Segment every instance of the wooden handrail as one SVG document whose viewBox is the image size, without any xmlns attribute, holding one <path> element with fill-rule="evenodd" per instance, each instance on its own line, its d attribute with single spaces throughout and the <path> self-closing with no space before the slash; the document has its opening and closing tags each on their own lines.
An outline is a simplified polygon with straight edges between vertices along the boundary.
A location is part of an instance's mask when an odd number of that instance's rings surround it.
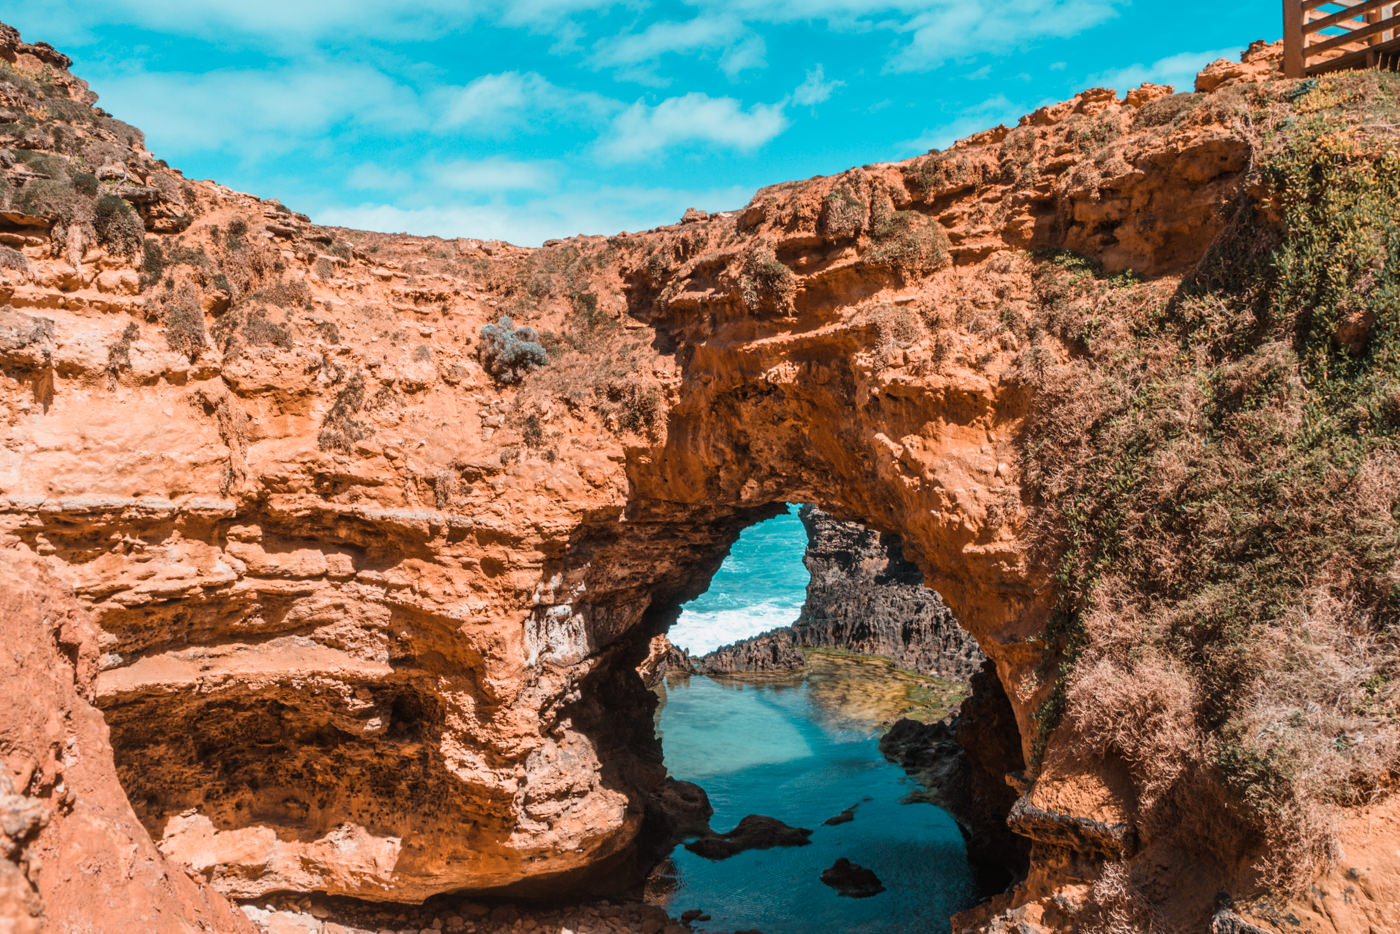
<svg viewBox="0 0 1400 934">
<path fill-rule="evenodd" d="M 1348 8 L 1307 23 L 1302 27 L 1305 33 L 1314 32 L 1327 27 L 1340 24 L 1358 15 L 1376 10 L 1394 3 L 1396 0 L 1361 0 Z"/>
<path fill-rule="evenodd" d="M 1386 56 L 1400 51 L 1400 0 L 1284 0 L 1284 70 L 1287 77 L 1300 78 L 1309 74 L 1367 65 L 1374 67 Z"/>
<path fill-rule="evenodd" d="M 1366 0 L 1303 0 L 1302 5 L 1303 12 L 1307 12 L 1318 8 L 1322 6 L 1340 6 L 1350 8 L 1354 8 L 1368 1 Z"/>
<path fill-rule="evenodd" d="M 1306 46 L 1306 51 L 1310 56 L 1319 54 L 1395 28 L 1400 22 L 1400 17 L 1392 17 L 1375 22 L 1362 29 L 1355 30 L 1347 35 L 1335 37 L 1323 42 Z"/>
</svg>

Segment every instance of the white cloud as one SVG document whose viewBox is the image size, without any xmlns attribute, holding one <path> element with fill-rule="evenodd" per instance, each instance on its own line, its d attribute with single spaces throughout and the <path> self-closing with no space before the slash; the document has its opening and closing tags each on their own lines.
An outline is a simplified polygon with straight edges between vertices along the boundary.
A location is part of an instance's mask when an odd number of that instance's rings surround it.
<svg viewBox="0 0 1400 934">
<path fill-rule="evenodd" d="M 575 91 L 555 85 L 537 73 L 506 72 L 481 76 L 463 86 L 437 88 L 431 95 L 439 129 L 468 129 L 492 135 L 500 135 L 530 126 L 532 121 L 543 116 L 578 122 L 600 119 L 622 106 L 598 94 Z"/>
<path fill-rule="evenodd" d="M 727 97 L 713 98 L 703 93 L 693 92 L 680 97 L 669 98 L 653 106 L 637 102 L 616 117 L 608 131 L 599 141 L 597 152 L 604 161 L 617 162 L 636 161 L 656 156 L 666 150 L 693 144 L 747 151 L 757 148 L 781 133 L 789 125 L 780 105 L 755 105 L 746 111 L 737 100 Z"/>
<path fill-rule="evenodd" d="M 346 177 L 345 182 L 348 188 L 360 190 L 392 190 L 409 188 L 415 181 L 413 174 L 407 171 L 387 168 L 375 163 L 369 163 L 356 166 Z"/>
<path fill-rule="evenodd" d="M 431 205 L 368 203 L 356 205 L 325 205 L 310 212 L 316 222 L 378 231 L 503 240 L 533 247 L 547 239 L 574 234 L 612 234 L 624 230 L 640 230 L 676 222 L 687 207 L 698 207 L 709 211 L 740 208 L 751 197 L 752 190 L 736 187 L 695 190 L 615 186 L 571 188 L 513 204 L 497 198 L 483 201 L 449 201 Z"/>
<path fill-rule="evenodd" d="M 390 40 L 435 38 L 450 30 L 466 28 L 481 20 L 540 31 L 566 28 L 573 16 L 621 5 L 617 0 L 419 0 L 409 3 L 374 0 L 336 0 L 332 2 L 289 2 L 285 0 L 143 0 L 105 0 L 101 5 L 84 0 L 46 0 L 41 4 L 26 4 L 21 16 L 5 16 L 24 32 L 51 42 L 90 40 L 96 27 L 115 24 L 136 26 L 165 33 L 227 42 L 232 39 L 255 39 L 270 46 L 283 49 L 352 37 Z"/>
<path fill-rule="evenodd" d="M 793 102 L 801 106 L 814 106 L 829 99 L 834 90 L 845 83 L 837 80 L 829 81 L 824 80 L 824 71 L 822 65 L 818 64 L 816 68 L 807 72 L 804 81 L 793 93 Z"/>
<path fill-rule="evenodd" d="M 439 186 L 457 191 L 490 193 L 494 192 L 540 190 L 551 188 L 556 182 L 559 170 L 555 164 L 547 161 L 519 161 L 498 157 L 477 160 L 457 160 L 433 166 L 427 170 L 428 177 Z"/>
<path fill-rule="evenodd" d="M 101 38 L 104 26 L 133 25 L 169 35 L 192 36 L 226 45 L 251 43 L 259 52 L 304 50 L 307 46 L 350 46 L 406 40 L 430 40 L 485 24 L 556 36 L 553 54 L 569 53 L 612 24 L 603 17 L 619 8 L 645 12 L 647 0 L 417 0 L 413 4 L 366 0 L 339 0 L 333 3 L 290 3 L 285 0 L 208 0 L 193 5 L 185 0 L 47 0 L 26 4 L 7 16 L 31 39 L 41 38 L 61 44 L 89 45 Z M 1007 54 L 1037 39 L 1073 36 L 1110 18 L 1129 0 L 1002 0 L 994 4 L 970 4 L 963 0 L 686 0 L 698 14 L 691 20 L 654 23 L 643 30 L 597 43 L 593 52 L 604 67 L 633 68 L 636 76 L 656 76 L 642 66 L 667 53 L 720 53 L 721 66 L 730 78 L 763 62 L 762 40 L 752 32 L 755 24 L 822 24 L 828 29 L 891 33 L 908 39 L 890 64 L 894 69 L 916 71 L 974 53 Z"/>
<path fill-rule="evenodd" d="M 1139 86 L 1145 82 L 1157 84 L 1170 84 L 1179 91 L 1194 91 L 1194 80 L 1197 73 L 1207 64 L 1219 58 L 1237 59 L 1239 48 L 1233 48 L 1181 53 L 1160 59 L 1150 64 L 1136 64 L 1100 74 L 1087 80 L 1090 85 L 1114 88 L 1121 93 Z"/>
<path fill-rule="evenodd" d="M 720 67 L 724 74 L 732 80 L 745 71 L 759 69 L 766 67 L 766 44 L 762 37 L 756 34 L 751 34 L 725 51 L 720 60 Z"/>
<path fill-rule="evenodd" d="M 653 61 L 666 53 L 686 53 L 727 47 L 744 33 L 740 21 L 727 17 L 700 17 L 686 22 L 667 21 L 654 23 L 641 32 L 614 37 L 599 44 L 593 56 L 593 63 L 603 67 L 632 65 Z"/>
<path fill-rule="evenodd" d="M 339 124 L 406 130 L 421 128 L 422 117 L 415 92 L 368 66 L 310 63 L 263 70 L 224 70 L 202 73 L 147 72 L 116 76 L 94 83 L 104 108 L 144 130 L 152 148 L 185 152 L 215 150 L 235 144 L 244 152 L 264 153 L 288 149 Z"/>
<path fill-rule="evenodd" d="M 1115 4 L 1121 4 L 1123 0 L 1006 0 L 993 4 L 975 4 L 938 0 L 934 9 L 913 16 L 902 28 L 911 33 L 908 45 L 895 56 L 889 67 L 897 71 L 917 71 L 932 68 L 946 61 L 978 53 L 1006 54 L 1037 40 L 1075 36 L 1116 16 Z"/>
</svg>

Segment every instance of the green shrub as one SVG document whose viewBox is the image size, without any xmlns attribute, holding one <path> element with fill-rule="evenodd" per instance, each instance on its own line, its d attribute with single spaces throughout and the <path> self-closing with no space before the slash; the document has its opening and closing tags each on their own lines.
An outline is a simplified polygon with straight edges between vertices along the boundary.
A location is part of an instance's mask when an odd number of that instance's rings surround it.
<svg viewBox="0 0 1400 934">
<path fill-rule="evenodd" d="M 853 239 L 864 231 L 869 215 L 866 205 L 843 187 L 827 195 L 823 202 L 818 224 L 821 232 L 827 236 L 837 239 Z"/>
<path fill-rule="evenodd" d="M 82 217 L 88 208 L 88 201 L 73 186 L 66 177 L 34 180 L 27 183 L 15 196 L 14 203 L 19 210 L 32 215 L 54 219 L 60 224 L 65 226 Z"/>
<path fill-rule="evenodd" d="M 790 310 L 796 290 L 796 278 L 793 272 L 777 258 L 770 243 L 758 243 L 745 254 L 740 268 L 739 285 L 740 295 L 745 305 L 750 311 L 771 310 L 786 312 Z"/>
<path fill-rule="evenodd" d="M 870 244 L 863 258 L 868 265 L 890 268 L 903 276 L 917 277 L 950 265 L 949 240 L 939 224 L 934 220 L 914 211 L 896 211 L 872 224 Z"/>
<path fill-rule="evenodd" d="M 502 315 L 495 324 L 485 324 L 481 330 L 481 342 L 478 349 L 479 358 L 486 371 L 499 383 L 508 385 L 518 383 L 530 372 L 548 364 L 548 357 L 544 347 L 538 342 L 539 336 L 535 329 L 527 326 L 516 327 L 509 316 Z"/>
<path fill-rule="evenodd" d="M 1136 129 L 1163 126 L 1174 122 L 1200 102 L 1202 95 L 1191 93 L 1181 93 L 1151 101 L 1140 107 L 1134 117 L 1133 127 Z"/>
<path fill-rule="evenodd" d="M 142 247 L 145 234 L 144 225 L 137 213 L 121 197 L 107 193 L 96 200 L 93 210 L 94 217 L 93 224 L 100 244 L 119 256 L 132 256 Z"/>
<path fill-rule="evenodd" d="M 143 255 L 141 265 L 140 285 L 144 290 L 160 282 L 165 272 L 166 263 L 163 249 L 159 242 L 153 239 L 143 242 Z"/>
<path fill-rule="evenodd" d="M 164 333 L 167 344 L 173 351 L 186 355 L 192 363 L 200 356 L 206 345 L 206 333 L 203 313 L 198 303 L 198 297 L 189 289 L 164 302 L 163 317 Z"/>
<path fill-rule="evenodd" d="M 663 410 L 663 399 L 660 389 L 653 383 L 632 377 L 611 381 L 605 388 L 603 410 L 613 414 L 617 428 L 621 431 L 635 433 L 653 440 L 658 440 Z"/>
<path fill-rule="evenodd" d="M 280 278 L 252 292 L 248 297 L 250 301 L 263 302 L 283 308 L 310 308 L 314 305 L 309 287 L 304 279 L 294 279 Z"/>
<path fill-rule="evenodd" d="M 71 175 L 71 180 L 75 189 L 82 194 L 91 197 L 95 197 L 98 193 L 100 186 L 99 182 L 95 175 L 85 172 L 79 172 Z"/>
</svg>

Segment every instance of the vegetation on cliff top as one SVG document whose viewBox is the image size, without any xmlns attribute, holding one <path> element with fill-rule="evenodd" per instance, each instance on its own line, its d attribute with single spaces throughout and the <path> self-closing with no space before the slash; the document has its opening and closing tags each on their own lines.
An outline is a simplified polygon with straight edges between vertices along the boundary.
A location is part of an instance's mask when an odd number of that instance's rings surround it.
<svg viewBox="0 0 1400 934">
<path fill-rule="evenodd" d="M 1338 808 L 1365 802 L 1392 785 L 1400 771 L 1400 245 L 1399 76 L 1354 72 L 1307 82 L 1256 86 L 1237 96 L 1238 122 L 1255 144 L 1254 167 L 1227 229 L 1195 272 L 1175 292 L 1130 278 L 1106 279 L 1078 257 L 1045 257 L 1036 273 L 1042 308 L 1030 330 L 1055 333 L 1074 350 L 1064 365 L 1026 367 L 1041 399 L 1024 444 L 1038 540 L 1060 559 L 1061 612 L 1045 636 L 1060 648 L 1055 688 L 1037 715 L 1043 735 L 1065 728 L 1097 755 L 1126 764 L 1148 821 L 1147 833 L 1183 823 L 1205 801 L 1223 799 L 1237 827 L 1199 827 L 1204 852 L 1254 852 L 1265 881 L 1299 884 L 1331 856 Z"/>
</svg>

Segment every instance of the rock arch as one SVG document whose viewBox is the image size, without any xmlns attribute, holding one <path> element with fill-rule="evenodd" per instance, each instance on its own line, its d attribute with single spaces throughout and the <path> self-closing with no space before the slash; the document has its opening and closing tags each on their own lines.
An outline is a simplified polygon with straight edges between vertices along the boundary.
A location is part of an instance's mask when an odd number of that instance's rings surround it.
<svg viewBox="0 0 1400 934">
<path fill-rule="evenodd" d="M 562 892 L 627 859 L 660 764 L 636 667 L 682 601 L 702 590 L 738 532 L 782 501 L 804 501 L 901 537 L 908 553 L 997 665 L 1029 753 L 1050 645 L 1038 638 L 1058 597 L 1027 545 L 1028 503 L 1019 472 L 1022 430 L 1036 403 L 1024 321 L 1036 304 L 1032 252 L 1063 249 L 1170 283 L 1203 255 L 1244 177 L 1251 141 L 1207 107 L 1180 124 L 1141 112 L 1165 91 L 1144 88 L 1125 99 L 1095 90 L 929 156 L 761 190 L 746 208 L 644 233 L 553 242 L 534 252 L 495 243 L 386 236 L 317 227 L 280 206 L 205 183 L 182 184 L 132 140 L 131 161 L 183 201 L 143 205 L 150 231 L 247 275 L 247 294 L 306 296 L 284 308 L 291 337 L 239 335 L 231 294 L 194 261 L 170 272 L 233 337 L 188 356 L 160 331 L 160 292 L 143 292 L 135 258 L 73 252 L 47 239 L 52 220 L 4 221 L 27 261 L 4 275 L 0 333 L 0 547 L 41 560 L 92 627 L 72 654 L 91 663 L 81 682 L 105 717 L 125 794 L 166 857 L 232 897 L 292 889 L 412 902 L 446 890 Z M 1132 849 L 1133 799 L 1113 761 L 1063 756 L 1023 800 L 1016 827 L 1072 863 Z M 549 339 L 551 364 L 503 387 L 475 359 L 481 326 L 520 308 Z M 1063 360 L 1074 348 L 1045 334 L 1036 353 Z M 248 231 L 244 250 L 214 231 L 238 219 Z M 1268 77 L 1263 56 L 1226 78 Z M 1063 865 L 1044 863 L 1039 882 L 1053 892 Z"/>
</svg>

